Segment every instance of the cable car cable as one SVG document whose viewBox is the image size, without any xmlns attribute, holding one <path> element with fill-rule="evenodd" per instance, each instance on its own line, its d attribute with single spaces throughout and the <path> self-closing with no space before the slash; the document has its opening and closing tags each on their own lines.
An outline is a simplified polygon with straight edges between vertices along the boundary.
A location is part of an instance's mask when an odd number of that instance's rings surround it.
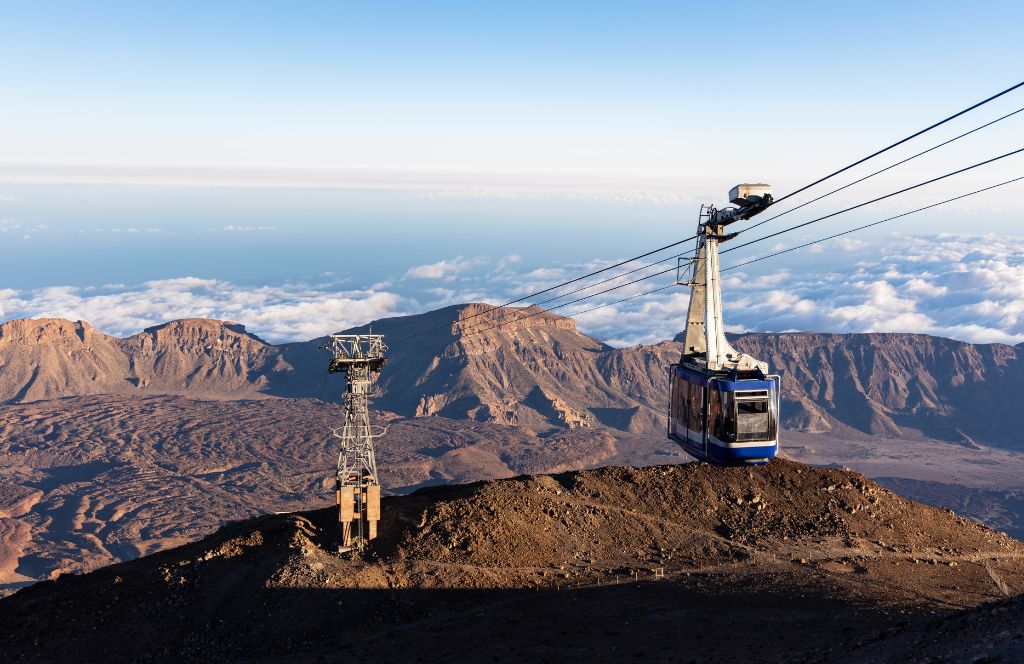
<svg viewBox="0 0 1024 664">
<path fill-rule="evenodd" d="M 1023 81 L 956 113 L 917 132 L 830 174 L 798 189 L 775 201 L 775 204 L 779 203 L 848 170 L 888 151 L 952 120 L 1017 89 L 1024 85 Z"/>
<path fill-rule="evenodd" d="M 754 263 L 833 239 L 888 222 L 903 217 L 984 192 L 1012 183 L 1024 180 L 1023 176 L 980 189 L 955 197 L 881 220 L 867 224 L 822 238 L 740 263 L 721 270 L 723 272 L 733 270 Z"/>
<path fill-rule="evenodd" d="M 719 253 L 725 253 L 757 243 L 800 228 L 865 206 L 918 188 L 1008 157 L 1023 152 L 1024 147 L 1016 150 L 943 175 L 929 180 L 871 200 L 800 224 L 728 249 L 724 249 Z M 557 306 L 523 315 L 511 321 L 502 322 L 491 326 L 479 328 L 462 337 L 464 338 L 538 315 L 546 311 L 552 311 L 652 278 L 671 272 L 677 268 L 672 268 L 649 275 L 581 297 Z"/>
<path fill-rule="evenodd" d="M 597 282 L 593 283 L 536 303 L 531 303 L 531 306 L 540 306 L 554 301 L 615 280 L 620 278 L 664 263 L 670 260 L 674 260 L 685 255 L 685 253 L 680 253 L 665 258 L 613 276 Z"/>
<path fill-rule="evenodd" d="M 577 316 L 609 306 L 611 306 L 642 297 L 677 286 L 679 284 L 673 283 L 638 294 L 596 306 L 579 312 L 575 312 L 572 316 Z"/>
<path fill-rule="evenodd" d="M 787 199 L 869 160 L 946 123 L 1023 86 L 1023 81 L 983 100 L 925 128 L 907 137 L 873 153 L 851 164 L 798 189 L 776 200 L 773 204 L 777 204 Z M 639 255 L 616 263 L 573 279 L 560 283 L 528 295 L 521 297 L 491 308 L 471 315 L 462 320 L 467 320 L 493 312 L 518 303 L 523 302 L 534 297 L 556 290 L 563 287 L 603 273 L 607 271 L 627 264 L 636 260 L 650 256 L 665 250 L 688 242 L 697 238 L 695 235 Z M 403 341 L 410 338 L 446 327 L 451 324 L 446 324 L 430 328 L 414 335 L 408 335 L 397 340 L 398 341 Z M 642 268 L 638 268 L 627 273 L 635 272 Z M 606 283 L 610 279 L 599 283 Z M 577 292 L 584 289 L 578 289 Z"/>
<path fill-rule="evenodd" d="M 838 188 L 830 191 L 790 209 L 760 221 L 746 228 L 744 232 L 748 231 L 804 207 L 838 192 L 860 183 L 875 176 L 942 147 L 1024 111 L 1024 107 L 982 125 L 913 155 Z"/>
<path fill-rule="evenodd" d="M 797 246 L 722 269 L 723 272 L 739 268 L 746 265 L 773 257 L 815 244 L 846 235 L 899 218 L 971 196 L 1019 181 L 1024 180 L 1023 176 L 974 191 L 933 204 L 865 225 Z M 674 283 L 600 305 L 572 314 L 577 316 L 610 306 L 653 294 L 678 286 Z M 535 312 L 526 317 L 534 316 L 544 312 Z M 472 336 L 475 332 L 465 336 Z"/>
<path fill-rule="evenodd" d="M 695 235 L 616 263 L 589 273 L 505 303 L 471 315 L 461 320 L 467 320 L 502 309 L 509 306 L 552 291 L 627 264 L 696 239 Z M 445 324 L 426 329 L 420 332 L 397 339 L 394 343 L 398 343 L 407 339 L 441 329 L 451 324 Z"/>
<path fill-rule="evenodd" d="M 1024 148 L 1020 148 L 1004 154 L 914 185 L 826 215 L 814 219 L 741 244 L 722 250 L 722 254 L 737 250 L 756 243 L 836 216 L 897 195 L 913 190 L 996 161 L 1024 152 Z"/>
<path fill-rule="evenodd" d="M 467 334 L 463 335 L 463 338 L 491 330 L 506 324 L 518 322 L 545 312 L 556 310 L 618 289 L 665 274 L 676 271 L 678 267 L 673 267 L 668 269 L 649 275 L 588 295 L 573 300 L 547 309 L 540 309 L 536 311 L 518 318 L 512 321 L 502 322 L 495 325 L 484 328 L 479 328 Z"/>
<path fill-rule="evenodd" d="M 1018 109 L 929 148 L 847 184 L 778 214 L 758 222 L 742 231 L 745 232 L 799 209 L 910 161 L 1015 115 L 1024 111 L 1023 107 Z M 677 254 L 573 290 L 539 302 L 530 303 L 534 306 L 540 306 L 583 291 L 588 289 L 663 263 L 669 260 L 678 258 L 686 254 Z M 473 316 L 481 315 L 488 312 L 481 312 Z"/>
</svg>

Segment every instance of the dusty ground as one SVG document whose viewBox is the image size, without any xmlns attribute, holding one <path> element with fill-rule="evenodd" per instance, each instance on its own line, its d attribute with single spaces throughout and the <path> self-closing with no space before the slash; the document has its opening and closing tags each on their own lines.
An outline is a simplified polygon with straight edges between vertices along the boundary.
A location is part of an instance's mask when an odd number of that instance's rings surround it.
<svg viewBox="0 0 1024 664">
<path fill-rule="evenodd" d="M 949 508 L 960 514 L 1007 532 L 1018 538 L 1024 538 L 1024 453 L 974 444 L 954 444 L 921 438 L 878 438 L 849 429 L 840 429 L 825 436 L 785 430 L 782 436 L 782 454 L 788 458 L 811 464 L 822 465 L 834 464 L 861 472 L 887 487 L 916 500 L 933 506 Z"/>
<path fill-rule="evenodd" d="M 963 661 L 964 651 L 1012 659 L 1024 655 L 1019 604 L 1005 604 L 1007 596 L 1024 591 L 1024 544 L 950 513 L 908 501 L 857 474 L 778 460 L 766 467 L 723 469 L 697 464 L 643 468 L 614 468 L 432 488 L 385 500 L 382 536 L 362 560 L 333 554 L 337 542 L 332 510 L 264 517 L 229 526 L 202 541 L 88 574 L 39 584 L 0 601 L 0 646 L 11 660 L 57 661 L 71 651 L 82 661 L 208 660 L 257 661 L 342 661 L 357 651 L 376 661 L 747 661 Z M 969 615 L 962 611 L 1001 601 Z"/>
<path fill-rule="evenodd" d="M 313 509 L 332 502 L 328 480 L 337 449 L 328 432 L 340 419 L 339 407 L 313 399 L 273 399 L 257 401 L 208 401 L 175 396 L 141 397 L 99 396 L 0 406 L 0 595 L 64 572 L 78 572 L 175 546 L 207 535 L 226 522 L 269 512 Z M 543 436 L 524 428 L 435 417 L 398 419 L 381 415 L 390 421 L 389 434 L 380 441 L 378 453 L 385 488 L 406 493 L 418 487 L 614 464 L 640 466 L 688 461 L 689 457 L 659 435 L 640 435 L 602 428 L 564 430 Z M 813 464 L 835 463 L 856 469 L 917 500 L 944 507 L 1014 534 L 1024 535 L 1024 453 L 926 440 L 878 439 L 849 429 L 825 435 L 783 431 L 783 454 Z"/>
<path fill-rule="evenodd" d="M 338 448 L 329 431 L 340 424 L 340 406 L 313 399 L 272 399 L 257 401 L 209 401 L 176 396 L 132 397 L 104 395 L 0 406 L 0 595 L 63 572 L 83 571 L 192 541 L 210 533 L 223 523 L 263 513 L 317 508 L 333 502 L 331 478 Z M 458 422 L 442 417 L 402 419 L 380 415 L 391 427 L 377 449 L 385 489 L 407 491 L 422 486 L 611 464 L 647 465 L 685 459 L 681 451 L 664 440 L 599 429 L 565 430 L 541 437 L 523 428 L 476 422 Z"/>
</svg>

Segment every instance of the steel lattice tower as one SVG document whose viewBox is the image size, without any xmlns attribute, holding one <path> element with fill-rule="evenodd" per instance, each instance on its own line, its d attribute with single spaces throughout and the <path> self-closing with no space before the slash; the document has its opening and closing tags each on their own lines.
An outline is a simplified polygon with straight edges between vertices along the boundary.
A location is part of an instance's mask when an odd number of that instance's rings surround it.
<svg viewBox="0 0 1024 664">
<path fill-rule="evenodd" d="M 380 488 L 375 459 L 373 440 L 385 434 L 386 428 L 371 425 L 369 411 L 370 390 L 372 381 L 386 363 L 383 335 L 332 335 L 330 345 L 324 346 L 334 354 L 328 369 L 329 373 L 345 373 L 347 381 L 344 406 L 345 420 L 340 432 L 334 428 L 333 435 L 341 441 L 336 478 L 336 491 L 341 529 L 341 550 L 360 549 L 376 537 L 380 511 Z"/>
</svg>

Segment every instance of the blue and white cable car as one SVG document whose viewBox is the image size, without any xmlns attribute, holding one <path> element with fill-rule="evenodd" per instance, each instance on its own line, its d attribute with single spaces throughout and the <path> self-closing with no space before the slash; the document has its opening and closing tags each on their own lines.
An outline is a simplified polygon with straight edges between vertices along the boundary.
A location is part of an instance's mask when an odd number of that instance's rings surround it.
<svg viewBox="0 0 1024 664">
<path fill-rule="evenodd" d="M 780 376 L 740 378 L 735 373 L 711 376 L 693 367 L 681 364 L 670 367 L 669 377 L 671 386 L 668 436 L 699 460 L 722 465 L 764 464 L 777 454 Z"/>
<path fill-rule="evenodd" d="M 737 235 L 724 233 L 725 225 L 747 219 L 768 207 L 772 199 L 770 186 L 761 184 L 740 184 L 730 192 L 730 200 L 739 207 L 720 210 L 702 206 L 698 229 L 697 249 L 692 260 L 686 261 L 686 276 L 676 282 L 692 287 L 681 361 L 668 369 L 670 386 L 668 436 L 699 460 L 721 465 L 763 464 L 777 455 L 781 377 L 768 374 L 768 364 L 732 349 L 725 335 L 722 307 L 718 244 Z"/>
</svg>

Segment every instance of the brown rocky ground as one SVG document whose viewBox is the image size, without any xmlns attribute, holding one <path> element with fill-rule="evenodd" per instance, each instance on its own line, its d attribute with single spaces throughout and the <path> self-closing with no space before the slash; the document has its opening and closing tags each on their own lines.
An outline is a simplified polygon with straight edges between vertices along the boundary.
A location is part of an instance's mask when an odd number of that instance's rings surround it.
<svg viewBox="0 0 1024 664">
<path fill-rule="evenodd" d="M 211 401 L 172 396 L 94 396 L 0 406 L 0 595 L 58 573 L 83 571 L 185 543 L 211 533 L 223 523 L 268 512 L 312 509 L 332 503 L 331 471 L 336 463 L 337 447 L 329 432 L 341 422 L 340 406 L 313 399 L 268 399 L 256 401 Z M 391 427 L 376 449 L 385 489 L 407 492 L 421 486 L 564 470 L 610 464 L 646 465 L 684 459 L 682 453 L 667 442 L 604 429 L 564 429 L 542 437 L 525 428 L 479 422 L 461 422 L 442 417 L 403 419 L 382 413 L 377 416 Z"/>
<path fill-rule="evenodd" d="M 777 460 L 765 467 L 720 469 L 701 464 L 639 468 L 609 468 L 430 488 L 385 500 L 381 535 L 364 558 L 350 559 L 333 554 L 337 542 L 332 510 L 265 516 L 227 526 L 205 540 L 86 574 L 38 584 L 0 601 L 0 646 L 9 661 L 62 661 L 71 652 L 79 661 L 342 661 L 357 656 L 374 661 L 878 661 L 965 661 L 964 652 L 1015 662 L 1024 654 L 1020 604 L 1005 598 L 1024 589 L 1024 544 L 947 512 L 911 502 L 854 473 Z"/>
</svg>

